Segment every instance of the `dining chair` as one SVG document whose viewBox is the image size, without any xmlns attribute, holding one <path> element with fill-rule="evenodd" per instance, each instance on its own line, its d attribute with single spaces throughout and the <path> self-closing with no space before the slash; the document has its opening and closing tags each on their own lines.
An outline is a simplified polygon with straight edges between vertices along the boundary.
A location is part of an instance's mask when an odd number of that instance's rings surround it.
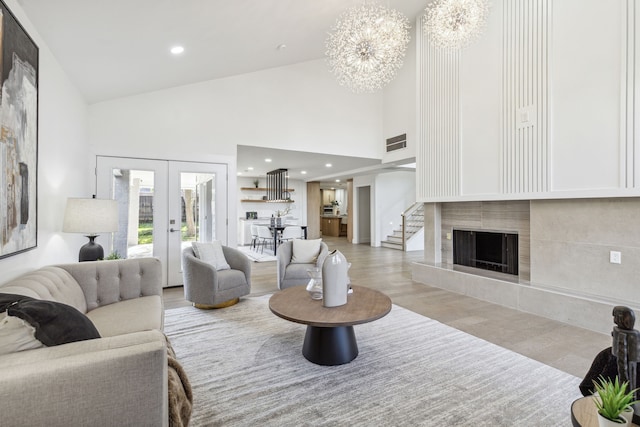
<svg viewBox="0 0 640 427">
<path fill-rule="evenodd" d="M 273 235 L 269 227 L 265 226 L 259 226 L 261 225 L 257 226 L 257 235 L 259 240 L 258 243 L 262 246 L 261 249 L 261 253 L 265 252 L 264 251 L 264 246 L 267 244 L 272 244 L 273 240 Z"/>
<path fill-rule="evenodd" d="M 258 238 L 258 234 L 257 225 L 253 224 L 251 224 L 250 227 L 252 240 L 251 243 L 251 248 L 253 249 L 257 249 Z"/>
</svg>

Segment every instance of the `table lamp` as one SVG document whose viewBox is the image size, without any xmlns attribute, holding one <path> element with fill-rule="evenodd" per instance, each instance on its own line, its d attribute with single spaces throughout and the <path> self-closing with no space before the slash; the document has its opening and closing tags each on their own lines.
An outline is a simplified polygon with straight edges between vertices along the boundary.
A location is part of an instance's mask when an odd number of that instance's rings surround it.
<svg viewBox="0 0 640 427">
<path fill-rule="evenodd" d="M 96 243 L 95 239 L 99 233 L 114 232 L 118 230 L 118 208 L 116 200 L 89 198 L 68 198 L 66 207 L 63 226 L 63 232 L 78 233 L 83 233 L 89 238 L 89 242 L 80 248 L 79 255 L 79 261 L 93 261 L 105 258 L 102 246 Z"/>
</svg>

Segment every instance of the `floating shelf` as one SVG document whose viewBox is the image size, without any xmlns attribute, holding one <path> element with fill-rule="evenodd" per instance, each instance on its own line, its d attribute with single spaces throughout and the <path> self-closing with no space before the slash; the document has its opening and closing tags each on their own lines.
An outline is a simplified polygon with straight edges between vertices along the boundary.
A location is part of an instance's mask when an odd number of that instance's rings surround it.
<svg viewBox="0 0 640 427">
<path fill-rule="evenodd" d="M 240 190 L 245 191 L 261 191 L 265 192 L 269 190 L 268 188 L 264 188 L 246 187 L 241 187 Z M 294 189 L 287 189 L 284 191 L 290 192 L 294 192 Z"/>
<path fill-rule="evenodd" d="M 271 200 L 251 199 L 242 199 L 239 201 L 243 202 L 260 203 L 294 203 L 294 200 Z"/>
</svg>

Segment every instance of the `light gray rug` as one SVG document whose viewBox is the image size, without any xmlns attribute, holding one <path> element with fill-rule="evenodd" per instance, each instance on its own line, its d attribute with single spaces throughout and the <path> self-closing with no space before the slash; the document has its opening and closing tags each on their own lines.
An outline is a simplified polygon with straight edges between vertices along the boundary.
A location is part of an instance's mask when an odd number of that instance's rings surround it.
<svg viewBox="0 0 640 427">
<path fill-rule="evenodd" d="M 194 398 L 192 426 L 538 426 L 570 426 L 570 403 L 580 396 L 578 378 L 394 305 L 389 315 L 372 323 L 355 326 L 360 355 L 349 364 L 334 367 L 318 366 L 307 361 L 300 353 L 306 327 L 276 317 L 268 309 L 268 296 L 243 299 L 235 306 L 219 310 L 203 311 L 190 307 L 166 310 L 165 330 L 192 383 Z"/>
<path fill-rule="evenodd" d="M 273 251 L 269 249 L 265 249 L 262 253 L 260 250 L 255 250 L 249 247 L 243 246 L 237 248 L 244 253 L 248 258 L 255 262 L 270 262 L 278 260 L 273 254 Z"/>
</svg>

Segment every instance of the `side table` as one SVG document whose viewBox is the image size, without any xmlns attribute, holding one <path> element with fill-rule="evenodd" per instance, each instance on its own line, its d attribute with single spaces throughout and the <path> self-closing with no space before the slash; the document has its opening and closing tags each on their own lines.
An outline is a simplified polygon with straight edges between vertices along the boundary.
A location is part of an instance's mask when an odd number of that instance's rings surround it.
<svg viewBox="0 0 640 427">
<path fill-rule="evenodd" d="M 573 427 L 597 427 L 599 426 L 596 407 L 592 396 L 588 396 L 577 399 L 571 404 L 571 419 Z M 640 426 L 640 418 L 635 414 L 631 426 Z"/>
</svg>

